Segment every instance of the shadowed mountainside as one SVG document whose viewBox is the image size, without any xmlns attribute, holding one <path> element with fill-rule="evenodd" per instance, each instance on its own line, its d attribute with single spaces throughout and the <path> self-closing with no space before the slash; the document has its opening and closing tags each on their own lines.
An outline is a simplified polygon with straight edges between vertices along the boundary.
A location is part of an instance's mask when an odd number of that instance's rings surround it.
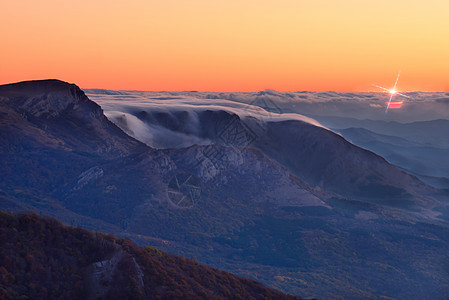
<svg viewBox="0 0 449 300">
<path fill-rule="evenodd" d="M 40 218 L 35 215 L 14 215 L 0 211 L 0 235 L 2 243 L 0 250 L 0 297 L 6 299 L 16 299 L 24 297 L 35 299 L 63 298 L 68 299 L 80 298 L 87 299 L 220 299 L 300 299 L 268 288 L 257 282 L 244 278 L 240 278 L 226 272 L 198 264 L 196 260 L 173 256 L 152 247 L 140 247 L 128 240 L 120 239 L 110 235 L 62 225 L 59 221 L 46 217 Z"/>
</svg>

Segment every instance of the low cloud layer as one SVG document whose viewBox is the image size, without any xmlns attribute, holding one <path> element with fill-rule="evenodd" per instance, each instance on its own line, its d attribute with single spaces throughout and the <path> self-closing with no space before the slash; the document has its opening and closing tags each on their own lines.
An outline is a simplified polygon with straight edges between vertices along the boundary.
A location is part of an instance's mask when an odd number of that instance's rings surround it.
<svg viewBox="0 0 449 300">
<path fill-rule="evenodd" d="M 174 105 L 174 101 L 183 104 L 196 106 L 213 105 L 222 107 L 247 110 L 244 106 L 238 106 L 238 103 L 259 106 L 274 114 L 284 113 L 294 113 L 309 116 L 328 116 L 389 121 L 395 121 L 405 123 L 441 119 L 449 119 L 449 93 L 412 92 L 407 94 L 412 99 L 406 99 L 401 109 L 391 109 L 386 115 L 385 110 L 389 95 L 385 93 L 339 93 L 330 91 L 318 93 L 314 92 L 279 92 L 271 90 L 267 90 L 254 93 L 229 93 L 207 92 L 150 92 L 128 91 L 86 90 L 92 100 L 97 101 L 101 105 L 106 105 L 108 101 L 126 102 L 132 105 L 149 101 L 160 106 Z"/>
<path fill-rule="evenodd" d="M 276 122 L 288 120 L 293 120 L 310 123 L 316 126 L 322 126 L 319 122 L 309 117 L 296 113 L 289 112 L 283 113 L 274 102 L 268 99 L 251 99 L 250 104 L 225 99 L 202 97 L 194 97 L 195 93 L 191 92 L 175 94 L 169 93 L 107 91 L 103 90 L 86 90 L 87 95 L 102 107 L 106 116 L 128 134 L 154 148 L 188 147 L 195 144 L 206 145 L 212 143 L 210 139 L 201 137 L 204 124 L 200 124 L 199 115 L 208 111 L 219 111 L 237 115 L 243 120 L 248 119 L 256 120 L 261 123 L 268 122 Z"/>
<path fill-rule="evenodd" d="M 198 114 L 206 110 L 217 111 L 223 111 L 236 114 L 242 118 L 255 118 L 262 122 L 290 120 L 296 120 L 310 123 L 319 126 L 323 126 L 315 118 L 321 119 L 326 116 L 401 122 L 405 123 L 419 121 L 449 118 L 449 97 L 447 93 L 427 93 L 421 92 L 407 93 L 413 100 L 407 100 L 401 109 L 391 109 L 385 114 L 385 104 L 388 100 L 388 95 L 381 93 L 291 92 L 285 93 L 269 90 L 253 93 L 216 93 L 187 91 L 183 92 L 116 91 L 94 89 L 85 91 L 88 96 L 102 107 L 108 117 L 126 132 L 137 139 L 155 148 L 186 147 L 195 144 L 206 145 L 212 142 L 208 139 L 203 139 L 199 133 Z M 183 119 L 183 130 L 170 129 L 168 125 Z M 161 124 L 165 117 L 167 124 Z"/>
</svg>

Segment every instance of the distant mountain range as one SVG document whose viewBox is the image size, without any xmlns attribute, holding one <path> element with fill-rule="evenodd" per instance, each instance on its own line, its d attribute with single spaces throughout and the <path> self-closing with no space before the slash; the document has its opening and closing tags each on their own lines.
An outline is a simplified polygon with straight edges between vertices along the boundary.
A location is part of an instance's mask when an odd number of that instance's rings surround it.
<svg viewBox="0 0 449 300">
<path fill-rule="evenodd" d="M 423 181 L 438 188 L 449 189 L 449 161 L 447 158 L 449 154 L 449 120 L 442 119 L 409 123 L 387 122 L 380 120 L 360 120 L 352 118 L 324 117 L 317 117 L 320 122 L 340 133 L 348 140 L 357 145 L 370 150 L 382 156 L 391 163 L 402 168 L 411 174 L 415 175 Z"/>
<path fill-rule="evenodd" d="M 325 298 L 346 297 L 379 297 L 414 298 L 446 296 L 449 286 L 446 280 L 447 251 L 449 247 L 447 194 L 426 184 L 391 165 L 380 156 L 352 144 L 312 119 L 299 115 L 270 113 L 256 106 L 217 99 L 213 102 L 180 99 L 175 95 L 161 99 L 138 98 L 140 93 L 110 92 L 106 95 L 124 98 L 111 103 L 104 116 L 105 103 L 94 104 L 77 86 L 55 80 L 26 82 L 0 86 L 0 208 L 10 211 L 30 210 L 54 216 L 66 223 L 131 238 L 138 244 L 154 246 L 174 254 L 197 257 L 198 261 L 258 280 L 271 287 L 301 296 Z"/>
</svg>

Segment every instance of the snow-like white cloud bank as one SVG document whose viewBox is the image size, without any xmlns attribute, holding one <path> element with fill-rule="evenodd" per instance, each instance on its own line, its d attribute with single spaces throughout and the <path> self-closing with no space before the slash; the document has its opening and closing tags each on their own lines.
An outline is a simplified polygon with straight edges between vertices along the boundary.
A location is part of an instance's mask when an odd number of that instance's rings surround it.
<svg viewBox="0 0 449 300">
<path fill-rule="evenodd" d="M 385 113 L 385 108 L 390 94 L 382 93 L 364 93 L 310 92 L 280 92 L 269 90 L 251 93 L 191 92 L 152 92 L 130 91 L 85 90 L 94 101 L 116 100 L 122 101 L 140 101 L 144 100 L 159 101 L 165 101 L 176 100 L 186 104 L 193 100 L 198 101 L 193 105 L 209 105 L 213 103 L 227 107 L 233 107 L 230 102 L 256 105 L 274 113 L 295 113 L 310 116 L 329 116 L 401 122 L 405 123 L 441 119 L 449 119 L 449 93 L 440 92 L 436 93 L 422 92 L 404 93 L 412 99 L 400 98 L 405 101 L 401 109 L 392 109 Z M 199 100 L 208 100 L 199 104 Z"/>
<path fill-rule="evenodd" d="M 275 110 L 285 113 L 292 112 L 310 116 L 328 116 L 389 121 L 394 121 L 406 123 L 439 119 L 449 119 L 449 93 L 442 93 L 415 92 L 405 93 L 411 99 L 396 96 L 392 99 L 404 100 L 403 106 L 399 109 L 391 109 L 385 114 L 386 103 L 388 102 L 389 94 L 385 93 L 359 93 L 315 92 L 280 92 L 268 90 L 255 93 L 197 93 L 199 97 L 205 97 L 227 99 L 233 101 L 246 103 L 261 102 L 265 102 Z M 188 94 L 193 94 L 190 92 L 182 92 Z"/>
<path fill-rule="evenodd" d="M 204 95 L 197 97 L 191 92 L 184 93 L 150 92 L 90 90 L 85 90 L 88 97 L 100 105 L 109 119 L 130 135 L 154 148 L 185 147 L 195 144 L 203 145 L 212 144 L 211 139 L 201 133 L 208 124 L 201 124 L 200 115 L 212 111 L 238 115 L 244 121 L 250 118 L 260 123 L 294 120 L 322 127 L 320 123 L 309 117 L 296 113 L 289 112 L 285 113 L 275 109 L 276 105 L 268 101 L 250 102 L 250 104 L 217 98 L 210 99 Z M 268 104 L 274 107 L 264 107 L 268 110 L 259 107 Z"/>
</svg>

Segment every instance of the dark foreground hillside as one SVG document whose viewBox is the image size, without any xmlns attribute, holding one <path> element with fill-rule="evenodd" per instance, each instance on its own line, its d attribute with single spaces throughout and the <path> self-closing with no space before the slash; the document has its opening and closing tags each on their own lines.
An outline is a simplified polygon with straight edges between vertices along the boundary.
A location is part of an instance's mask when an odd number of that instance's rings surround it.
<svg viewBox="0 0 449 300">
<path fill-rule="evenodd" d="M 195 260 L 178 257 L 162 252 L 152 247 L 140 247 L 128 240 L 118 238 L 102 233 L 97 233 L 83 229 L 65 226 L 55 219 L 33 215 L 15 215 L 0 211 L 0 299 L 69 299 L 82 298 L 95 299 L 99 298 L 112 299 L 223 299 L 227 298 L 240 299 L 298 299 L 268 288 L 259 283 L 248 279 L 237 277 L 229 273 L 198 264 Z"/>
</svg>

